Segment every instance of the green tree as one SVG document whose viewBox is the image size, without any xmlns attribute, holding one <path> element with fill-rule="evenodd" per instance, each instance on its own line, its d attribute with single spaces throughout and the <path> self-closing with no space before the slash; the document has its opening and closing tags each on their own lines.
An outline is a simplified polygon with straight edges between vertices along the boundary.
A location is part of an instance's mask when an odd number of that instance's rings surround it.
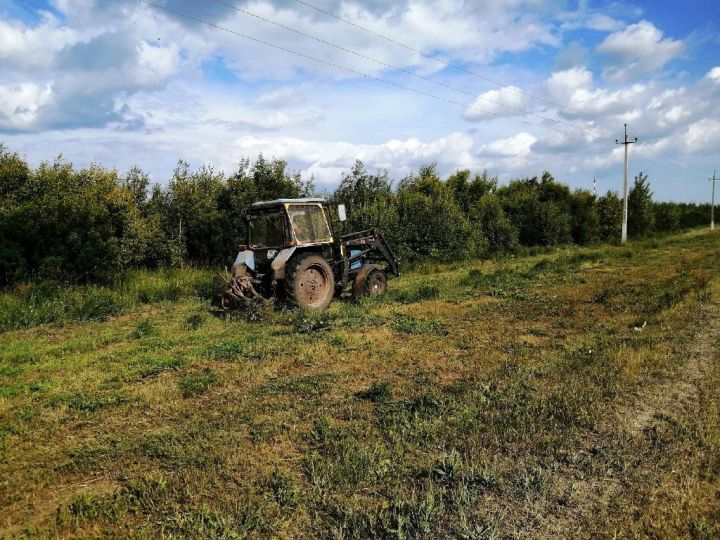
<svg viewBox="0 0 720 540">
<path fill-rule="evenodd" d="M 469 214 L 471 225 L 477 228 L 478 246 L 483 249 L 484 254 L 513 251 L 517 247 L 518 239 L 517 230 L 506 216 L 497 195 L 493 193 L 487 193 L 471 206 Z"/>
<path fill-rule="evenodd" d="M 602 241 L 616 243 L 620 241 L 621 233 L 623 205 L 622 201 L 616 192 L 609 191 L 597 200 L 597 204 L 598 222 L 598 236 Z"/>
<path fill-rule="evenodd" d="M 678 204 L 665 202 L 667 203 L 656 203 L 653 205 L 655 230 L 659 232 L 670 232 L 678 230 L 680 228 L 681 208 Z"/>
<path fill-rule="evenodd" d="M 572 242 L 571 209 L 571 194 L 568 187 L 558 182 L 546 171 L 540 179 L 535 177 L 513 180 L 508 185 L 498 189 L 497 192 L 506 215 L 516 228 L 518 232 L 519 242 L 524 245 L 558 245 Z"/>
<path fill-rule="evenodd" d="M 600 220 L 598 212 L 596 198 L 593 194 L 586 190 L 577 190 L 572 193 L 571 200 L 571 216 L 572 237 L 574 242 L 581 245 L 590 243 L 598 238 Z"/>
<path fill-rule="evenodd" d="M 647 175 L 640 172 L 636 177 L 628 196 L 628 235 L 635 237 L 639 237 L 646 236 L 654 231 L 654 211 L 651 191 Z"/>
</svg>

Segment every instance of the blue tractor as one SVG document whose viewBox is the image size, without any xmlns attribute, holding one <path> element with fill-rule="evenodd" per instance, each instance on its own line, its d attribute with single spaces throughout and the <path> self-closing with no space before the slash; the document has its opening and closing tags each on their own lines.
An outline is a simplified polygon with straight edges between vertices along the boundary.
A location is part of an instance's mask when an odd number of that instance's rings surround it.
<svg viewBox="0 0 720 540">
<path fill-rule="evenodd" d="M 241 308 L 249 301 L 262 298 L 277 298 L 292 306 L 310 310 L 321 310 L 327 308 L 333 299 L 349 288 L 356 298 L 368 295 L 382 294 L 386 291 L 388 276 L 400 276 L 399 261 L 379 230 L 375 229 L 340 235 L 334 230 L 331 210 L 327 201 L 319 198 L 283 199 L 254 203 L 246 215 L 248 235 L 233 265 L 226 292 L 221 296 L 221 306 L 226 310 Z M 338 221 L 346 221 L 344 204 L 337 207 Z"/>
</svg>

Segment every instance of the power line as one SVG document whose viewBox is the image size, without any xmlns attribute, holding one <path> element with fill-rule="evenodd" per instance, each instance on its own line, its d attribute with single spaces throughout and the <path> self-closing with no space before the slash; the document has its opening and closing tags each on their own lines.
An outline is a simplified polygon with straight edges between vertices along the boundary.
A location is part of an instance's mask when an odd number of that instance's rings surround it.
<svg viewBox="0 0 720 540">
<path fill-rule="evenodd" d="M 323 64 L 336 69 L 420 95 L 465 108 L 473 109 L 498 118 L 504 118 L 532 126 L 538 125 L 516 117 L 508 117 L 479 107 L 473 104 L 467 104 L 440 96 L 372 75 L 338 64 L 280 45 L 221 26 L 211 22 L 147 0 L 137 0 L 145 4 L 179 16 L 291 54 Z M 450 85 L 423 76 L 352 50 L 269 19 L 219 0 L 212 0 L 217 3 L 241 12 L 308 38 L 424 80 L 471 96 L 480 98 L 504 107 L 517 110 L 525 114 L 529 114 L 550 122 L 565 124 L 571 127 L 591 134 L 593 139 L 598 138 L 588 130 L 566 122 L 536 114 L 530 111 L 490 100 Z M 535 96 L 516 88 L 483 76 L 434 56 L 430 55 L 403 43 L 368 29 L 301 0 L 295 0 L 299 3 L 353 26 L 429 58 L 493 83 L 537 100 L 544 101 L 562 109 L 580 114 L 585 114 L 568 106 L 561 105 L 553 101 Z M 543 127 L 568 136 L 568 132 L 547 125 Z M 683 169 L 680 165 L 675 164 L 679 171 Z M 656 159 L 663 160 L 659 155 Z"/>
<path fill-rule="evenodd" d="M 475 98 L 525 114 L 534 116 L 543 120 L 567 126 L 594 136 L 593 132 L 574 124 L 539 114 L 520 107 L 515 106 L 491 99 L 463 89 L 423 75 L 354 50 L 278 22 L 221 0 L 211 0 L 216 3 L 257 19 L 331 47 L 383 66 L 406 74 L 419 79 L 454 91 Z"/>
<path fill-rule="evenodd" d="M 502 88 L 506 88 L 535 100 L 545 102 L 565 111 L 584 116 L 589 116 L 600 122 L 609 128 L 611 124 L 605 118 L 597 114 L 580 111 L 568 105 L 563 105 L 552 100 L 534 95 L 517 88 L 509 84 L 477 73 L 464 67 L 423 51 L 408 44 L 385 35 L 328 11 L 303 0 L 294 0 L 298 3 L 325 15 L 389 42 L 409 50 L 426 58 L 440 63 L 446 66 L 463 72 Z M 595 138 L 593 134 L 588 130 L 560 120 L 554 120 L 560 123 L 566 124 L 590 134 Z M 687 172 L 688 167 L 673 162 L 675 167 L 682 171 Z M 659 160 L 663 161 L 663 157 L 655 156 Z"/>
<path fill-rule="evenodd" d="M 465 108 L 472 108 L 499 118 L 507 118 L 512 121 L 519 122 L 532 126 L 536 125 L 519 118 L 508 117 L 483 109 L 472 104 L 467 104 L 440 96 L 372 75 L 348 67 L 315 57 L 299 51 L 221 26 L 211 22 L 147 0 L 137 0 L 147 5 L 214 28 L 291 54 L 323 64 L 330 67 L 401 89 L 426 97 L 432 98 Z M 567 132 L 546 125 L 546 129 L 551 129 L 568 136 Z"/>
<path fill-rule="evenodd" d="M 645 158 L 641 155 L 638 156 L 638 159 L 655 160 L 659 161 L 681 173 L 688 174 L 694 171 L 700 174 L 700 169 L 696 167 L 691 167 L 687 165 L 684 165 L 675 160 L 670 157 L 665 157 L 660 154 L 658 154 Z M 628 134 L 632 137 L 635 133 L 633 129 L 628 128 Z M 655 140 L 660 140 L 656 138 Z"/>
<path fill-rule="evenodd" d="M 366 27 L 302 0 L 295 0 L 296 2 L 316 11 L 330 17 L 368 33 L 418 54 L 428 59 L 435 61 L 453 69 L 458 70 L 482 80 L 489 82 L 499 87 L 508 89 L 535 100 L 547 103 L 564 110 L 578 114 L 586 114 L 571 107 L 562 105 L 552 100 L 534 95 L 508 84 L 480 74 L 437 56 L 425 52 L 405 43 L 380 33 L 374 31 Z"/>
</svg>

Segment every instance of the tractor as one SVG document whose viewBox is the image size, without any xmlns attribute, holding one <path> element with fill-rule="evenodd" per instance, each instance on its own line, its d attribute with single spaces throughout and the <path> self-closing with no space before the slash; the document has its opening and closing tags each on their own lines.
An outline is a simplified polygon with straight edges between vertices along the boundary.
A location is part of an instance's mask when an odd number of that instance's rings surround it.
<svg viewBox="0 0 720 540">
<path fill-rule="evenodd" d="M 225 310 L 238 309 L 257 299 L 282 299 L 286 304 L 308 310 L 323 310 L 350 286 L 354 298 L 385 293 L 388 276 L 400 276 L 399 261 L 379 230 L 373 229 L 339 235 L 334 231 L 331 207 L 325 199 L 315 198 L 266 200 L 252 204 L 245 218 L 247 222 L 247 241 L 242 245 L 233 265 L 226 292 L 220 297 L 220 305 Z M 346 221 L 345 205 L 337 205 L 338 221 Z"/>
</svg>

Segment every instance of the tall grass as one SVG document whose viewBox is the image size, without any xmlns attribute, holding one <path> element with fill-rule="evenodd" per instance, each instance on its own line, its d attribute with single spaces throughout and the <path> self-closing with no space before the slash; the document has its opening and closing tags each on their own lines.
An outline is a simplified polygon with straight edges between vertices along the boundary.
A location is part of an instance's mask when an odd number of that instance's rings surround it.
<svg viewBox="0 0 720 540">
<path fill-rule="evenodd" d="M 13 289 L 0 293 L 0 332 L 31 327 L 42 324 L 76 321 L 101 320 L 126 312 L 142 304 L 151 304 L 194 296 L 208 300 L 222 289 L 222 280 L 213 271 L 196 269 L 167 269 L 158 271 L 137 270 L 120 275 L 111 285 L 71 285 L 48 281 L 18 284 Z"/>
</svg>

